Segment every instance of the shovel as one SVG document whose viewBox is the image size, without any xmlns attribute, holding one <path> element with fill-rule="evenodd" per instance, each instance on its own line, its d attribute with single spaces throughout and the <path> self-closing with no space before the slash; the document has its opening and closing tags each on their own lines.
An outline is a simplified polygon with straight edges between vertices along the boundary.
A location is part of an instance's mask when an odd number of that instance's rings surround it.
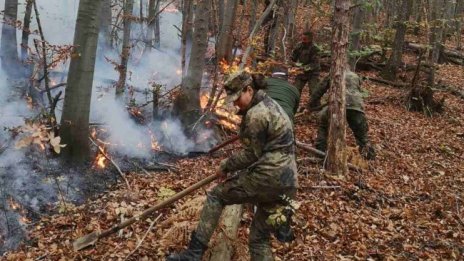
<svg viewBox="0 0 464 261">
<path fill-rule="evenodd" d="M 100 239 L 106 237 L 138 221 L 147 219 L 151 214 L 165 207 L 170 205 L 176 201 L 188 195 L 198 189 L 210 183 L 219 177 L 216 175 L 212 175 L 204 179 L 176 194 L 170 198 L 165 200 L 146 210 L 142 213 L 110 228 L 101 232 L 96 231 L 79 238 L 73 242 L 73 247 L 76 252 L 94 244 Z"/>
</svg>

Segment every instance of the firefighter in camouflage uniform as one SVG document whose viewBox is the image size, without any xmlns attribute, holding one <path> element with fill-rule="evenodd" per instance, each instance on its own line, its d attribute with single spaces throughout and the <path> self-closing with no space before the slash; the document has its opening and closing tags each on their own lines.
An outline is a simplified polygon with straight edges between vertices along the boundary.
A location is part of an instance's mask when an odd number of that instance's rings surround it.
<svg viewBox="0 0 464 261">
<path fill-rule="evenodd" d="M 368 124 L 365 114 L 361 86 L 361 78 L 355 73 L 348 70 L 345 71 L 346 93 L 346 116 L 347 122 L 354 135 L 361 154 L 363 157 L 370 160 L 375 158 L 376 154 L 374 149 L 369 142 L 368 133 Z M 316 140 L 316 148 L 322 151 L 326 151 L 328 130 L 329 128 L 329 117 L 328 108 L 325 106 L 321 112 L 320 123 Z M 330 85 L 330 81 L 329 77 L 326 77 L 315 91 L 311 94 L 309 105 L 311 110 L 316 110 L 319 106 L 321 97 L 326 93 Z"/>
<path fill-rule="evenodd" d="M 223 161 L 218 170 L 218 175 L 226 180 L 215 187 L 208 193 L 206 202 L 201 212 L 199 224 L 193 233 L 188 249 L 178 254 L 173 254 L 167 258 L 168 261 L 191 260 L 200 260 L 215 229 L 225 206 L 235 204 L 250 203 L 256 206 L 256 211 L 250 228 L 249 245 L 252 261 L 266 261 L 273 260 L 270 243 L 271 232 L 276 234 L 277 239 L 284 241 L 293 241 L 293 234 L 287 222 L 268 222 L 276 209 L 282 209 L 281 206 L 288 206 L 289 200 L 295 196 L 297 185 L 297 170 L 294 152 L 294 135 L 291 121 L 283 109 L 263 91 L 253 87 L 253 78 L 249 73 L 242 71 L 229 77 L 225 84 L 228 102 L 232 102 L 240 109 L 239 114 L 243 117 L 239 132 L 240 140 L 244 148 Z"/>
<path fill-rule="evenodd" d="M 317 88 L 320 71 L 320 49 L 314 44 L 313 39 L 313 33 L 309 31 L 304 33 L 302 37 L 302 41 L 296 46 L 292 53 L 292 61 L 301 67 L 302 67 L 303 72 L 296 76 L 295 83 L 295 87 L 299 90 L 301 95 L 304 88 L 308 82 L 310 93 L 311 93 Z"/>
</svg>

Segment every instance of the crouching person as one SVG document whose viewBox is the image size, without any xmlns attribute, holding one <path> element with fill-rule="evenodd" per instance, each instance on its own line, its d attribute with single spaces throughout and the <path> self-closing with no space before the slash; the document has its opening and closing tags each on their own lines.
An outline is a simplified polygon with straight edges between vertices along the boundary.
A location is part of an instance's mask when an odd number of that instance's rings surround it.
<svg viewBox="0 0 464 261">
<path fill-rule="evenodd" d="M 193 233 L 187 250 L 167 256 L 167 261 L 184 261 L 201 260 L 212 235 L 218 224 L 222 211 L 226 205 L 249 203 L 257 206 L 250 229 L 249 246 L 252 261 L 265 261 L 274 260 L 270 246 L 271 233 L 276 233 L 277 238 L 284 241 L 289 241 L 294 238 L 288 222 L 269 222 L 270 217 L 276 215 L 275 210 L 288 205 L 288 199 L 294 198 L 297 186 L 297 171 L 294 152 L 294 137 L 292 123 L 284 110 L 261 90 L 255 86 L 252 76 L 248 72 L 241 71 L 229 77 L 225 85 L 227 96 L 227 102 L 232 102 L 240 109 L 239 114 L 243 117 L 239 133 L 243 149 L 223 161 L 216 173 L 222 181 L 208 193 L 206 202 L 201 212 L 199 224 Z M 239 171 L 237 175 L 228 177 L 227 175 Z M 289 221 L 290 213 L 287 218 L 281 219 Z M 279 223 L 276 228 L 275 223 Z"/>
</svg>

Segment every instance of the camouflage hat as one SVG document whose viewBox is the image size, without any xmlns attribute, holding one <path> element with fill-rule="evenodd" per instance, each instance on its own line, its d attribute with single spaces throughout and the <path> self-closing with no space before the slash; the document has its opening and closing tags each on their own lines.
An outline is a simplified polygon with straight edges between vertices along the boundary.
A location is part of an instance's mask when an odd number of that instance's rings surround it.
<svg viewBox="0 0 464 261">
<path fill-rule="evenodd" d="M 238 72 L 231 74 L 226 81 L 224 85 L 224 88 L 227 94 L 225 101 L 227 103 L 233 102 L 239 98 L 244 88 L 252 84 L 253 80 L 251 76 L 248 72 L 244 71 L 238 71 Z"/>
</svg>

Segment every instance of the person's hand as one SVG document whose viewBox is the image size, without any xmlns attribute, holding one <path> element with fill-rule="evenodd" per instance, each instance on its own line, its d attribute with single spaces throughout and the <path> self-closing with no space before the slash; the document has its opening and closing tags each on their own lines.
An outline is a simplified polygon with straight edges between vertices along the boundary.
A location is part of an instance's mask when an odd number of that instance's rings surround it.
<svg viewBox="0 0 464 261">
<path fill-rule="evenodd" d="M 226 173 L 225 173 L 220 169 L 222 168 L 218 168 L 216 172 L 216 174 L 218 178 L 218 183 L 219 181 L 221 183 L 225 181 L 227 177 Z"/>
</svg>

